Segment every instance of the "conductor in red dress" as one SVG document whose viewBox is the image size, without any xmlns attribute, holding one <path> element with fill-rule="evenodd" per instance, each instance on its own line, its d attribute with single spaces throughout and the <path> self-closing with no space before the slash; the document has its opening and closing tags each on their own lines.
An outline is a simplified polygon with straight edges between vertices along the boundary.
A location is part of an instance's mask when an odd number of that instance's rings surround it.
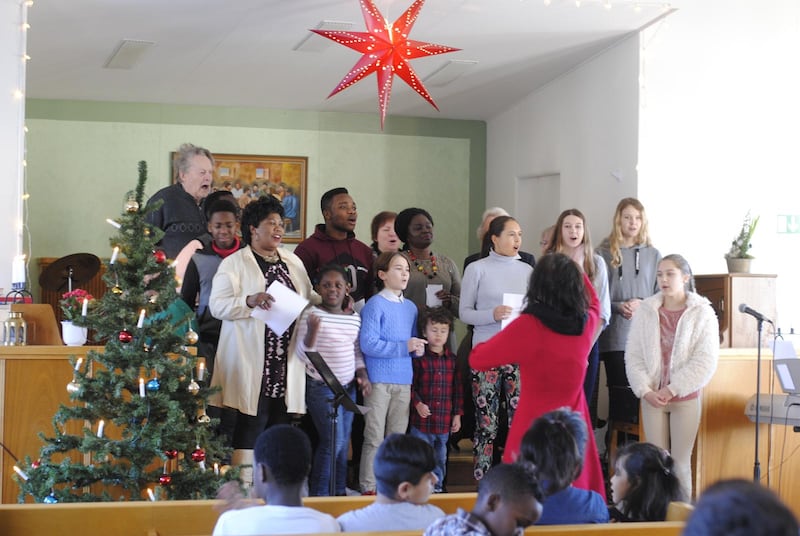
<svg viewBox="0 0 800 536">
<path fill-rule="evenodd" d="M 540 257 L 532 274 L 526 298 L 526 304 L 520 317 L 489 340 L 476 346 L 470 355 L 470 366 L 477 370 L 484 370 L 510 363 L 519 365 L 521 390 L 519 402 L 508 437 L 503 457 L 504 462 L 512 462 L 517 458 L 521 439 L 535 419 L 550 411 L 566 406 L 581 413 L 589 430 L 591 425 L 583 388 L 586 371 L 586 357 L 593 343 L 599 315 L 599 302 L 591 282 L 581 271 L 578 265 L 564 254 L 554 253 Z M 584 466 L 574 485 L 580 488 L 594 490 L 605 498 L 605 488 L 594 436 L 589 434 L 585 455 Z"/>
</svg>

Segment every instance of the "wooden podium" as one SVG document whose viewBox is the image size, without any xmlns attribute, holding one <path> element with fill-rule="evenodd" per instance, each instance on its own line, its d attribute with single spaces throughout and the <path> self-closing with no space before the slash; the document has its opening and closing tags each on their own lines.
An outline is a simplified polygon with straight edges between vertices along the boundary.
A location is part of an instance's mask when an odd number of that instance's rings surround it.
<svg viewBox="0 0 800 536">
<path fill-rule="evenodd" d="M 72 355 L 84 358 L 89 350 L 103 351 L 104 347 L 90 346 L 71 347 L 63 346 L 16 346 L 12 347 L 0 347 L 0 440 L 11 453 L 21 460 L 27 455 L 36 460 L 43 443 L 38 436 L 40 431 L 50 436 L 54 434 L 52 420 L 60 404 L 69 404 L 70 400 L 65 386 L 72 380 L 73 370 L 68 358 Z M 14 461 L 8 452 L 3 449 L 0 466 L 0 503 L 17 503 L 20 489 L 12 479 Z M 67 427 L 68 433 L 79 434 L 83 423 L 72 423 Z"/>
<path fill-rule="evenodd" d="M 695 494 L 701 494 L 704 489 L 720 479 L 737 478 L 752 480 L 755 448 L 755 425 L 744 415 L 745 403 L 756 391 L 757 351 L 753 348 L 721 349 L 718 367 L 712 380 L 702 393 L 702 416 L 695 449 Z M 800 446 L 800 433 L 794 432 L 791 426 L 760 424 L 759 448 L 762 484 L 771 488 L 792 510 L 796 516 L 800 516 L 800 457 L 794 455 Z M 780 393 L 780 384 L 774 379 L 771 350 L 762 348 L 761 377 L 761 394 Z"/>
</svg>

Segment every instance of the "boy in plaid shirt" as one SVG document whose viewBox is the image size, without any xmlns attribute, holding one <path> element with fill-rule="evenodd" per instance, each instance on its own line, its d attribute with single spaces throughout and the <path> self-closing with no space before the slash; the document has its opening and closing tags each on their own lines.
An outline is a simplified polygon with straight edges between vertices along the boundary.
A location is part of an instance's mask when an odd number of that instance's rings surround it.
<svg viewBox="0 0 800 536">
<path fill-rule="evenodd" d="M 451 313 L 443 307 L 426 308 L 419 316 L 419 331 L 427 340 L 426 352 L 422 357 L 412 360 L 413 368 L 413 378 L 411 400 L 410 434 L 422 439 L 432 446 L 435 454 L 436 466 L 434 473 L 438 479 L 434 492 L 441 492 L 446 470 L 448 434 L 459 431 L 463 412 L 462 402 L 463 398 L 461 381 L 456 366 L 456 357 L 447 347 L 447 342 L 453 327 L 453 318 Z"/>
</svg>

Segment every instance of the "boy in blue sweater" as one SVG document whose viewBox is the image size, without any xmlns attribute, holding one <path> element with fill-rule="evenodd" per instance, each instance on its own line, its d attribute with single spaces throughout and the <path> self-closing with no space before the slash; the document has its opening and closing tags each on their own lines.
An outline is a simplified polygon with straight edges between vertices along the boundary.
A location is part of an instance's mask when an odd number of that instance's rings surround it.
<svg viewBox="0 0 800 536">
<path fill-rule="evenodd" d="M 380 255 L 375 262 L 379 292 L 369 300 L 361 312 L 362 322 L 360 336 L 360 344 L 372 389 L 371 393 L 364 396 L 364 405 L 371 409 L 365 415 L 364 440 L 360 465 L 360 487 L 363 494 L 375 494 L 376 486 L 373 464 L 375 453 L 386 435 L 393 433 L 405 433 L 409 423 L 410 393 L 413 376 L 411 356 L 420 357 L 424 352 L 424 340 L 416 337 L 417 308 L 414 303 L 403 298 L 403 291 L 408 283 L 410 270 L 408 262 L 402 254 L 395 252 L 388 252 Z"/>
</svg>

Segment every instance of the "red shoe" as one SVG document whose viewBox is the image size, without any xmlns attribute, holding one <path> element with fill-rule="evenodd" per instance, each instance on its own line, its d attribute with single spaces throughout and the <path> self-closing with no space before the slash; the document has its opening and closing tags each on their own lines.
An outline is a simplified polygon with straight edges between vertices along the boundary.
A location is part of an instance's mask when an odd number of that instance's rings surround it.
<svg viewBox="0 0 800 536">
<path fill-rule="evenodd" d="M 377 494 L 375 490 L 367 490 L 369 491 L 364 491 L 360 494 L 363 496 L 374 496 Z"/>
</svg>

